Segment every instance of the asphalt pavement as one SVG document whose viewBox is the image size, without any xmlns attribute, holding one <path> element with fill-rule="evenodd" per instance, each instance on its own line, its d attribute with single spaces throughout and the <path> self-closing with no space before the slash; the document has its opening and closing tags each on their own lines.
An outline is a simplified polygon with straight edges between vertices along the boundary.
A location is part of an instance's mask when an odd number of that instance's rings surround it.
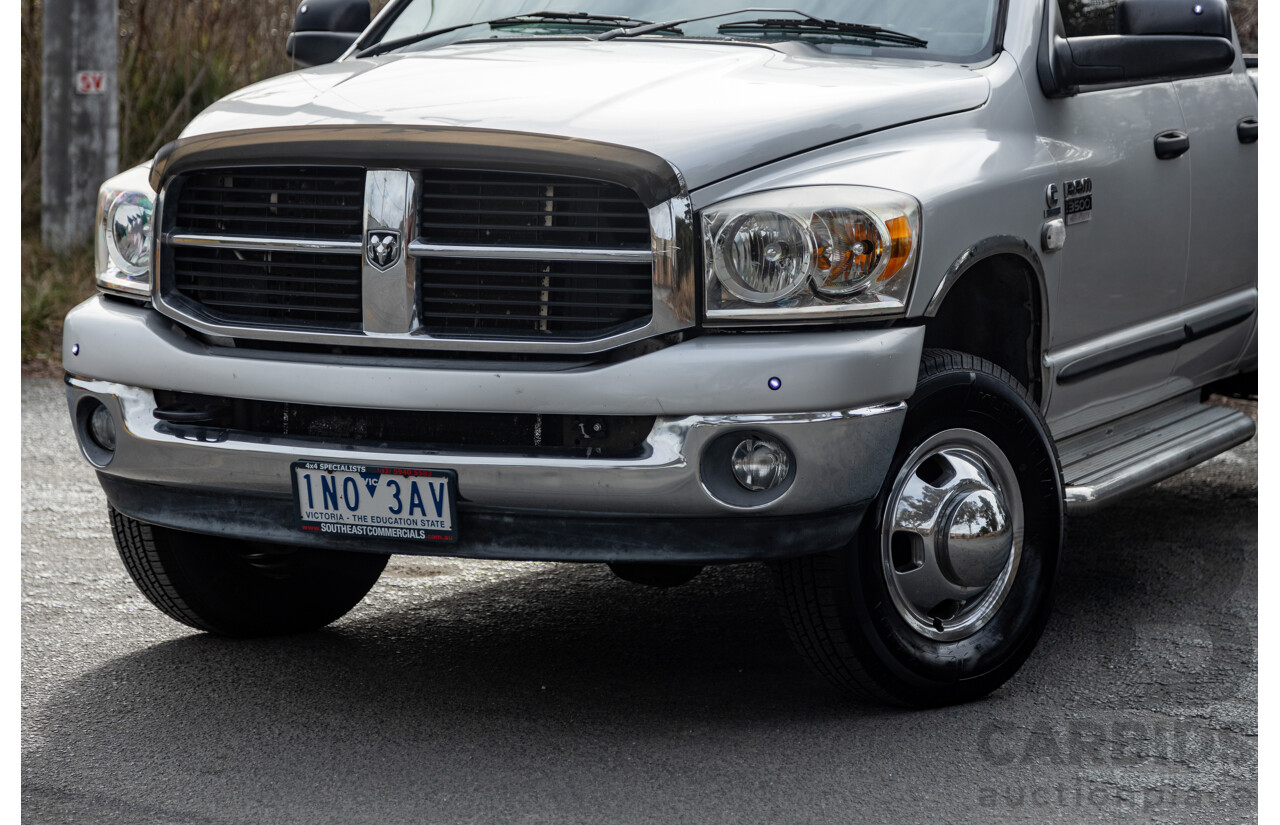
<svg viewBox="0 0 1280 825">
<path fill-rule="evenodd" d="M 685 587 L 658 591 L 618 580 L 600 565 L 473 562 L 397 556 L 365 602 L 321 633 L 236 642 L 193 632 L 156 611 L 131 584 L 111 542 L 103 495 L 74 445 L 59 381 L 25 378 L 22 387 L 22 822 L 193 825 L 507 823 L 1243 823 L 1257 820 L 1257 439 L 1093 515 L 1072 518 L 1055 614 L 1037 650 L 1017 676 L 987 699 L 960 707 L 914 712 L 845 702 L 808 670 L 791 648 L 779 620 L 767 569 L 749 565 L 709 569 Z"/>
</svg>

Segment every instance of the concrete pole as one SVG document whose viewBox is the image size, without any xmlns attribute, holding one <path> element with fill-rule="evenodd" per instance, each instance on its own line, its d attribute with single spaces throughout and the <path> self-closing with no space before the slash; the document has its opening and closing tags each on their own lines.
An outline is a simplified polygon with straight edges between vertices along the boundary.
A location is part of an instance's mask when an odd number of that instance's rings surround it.
<svg viewBox="0 0 1280 825">
<path fill-rule="evenodd" d="M 43 0 L 42 175 L 42 239 L 54 251 L 65 252 L 92 238 L 96 195 L 100 182 L 118 172 L 117 0 Z"/>
</svg>

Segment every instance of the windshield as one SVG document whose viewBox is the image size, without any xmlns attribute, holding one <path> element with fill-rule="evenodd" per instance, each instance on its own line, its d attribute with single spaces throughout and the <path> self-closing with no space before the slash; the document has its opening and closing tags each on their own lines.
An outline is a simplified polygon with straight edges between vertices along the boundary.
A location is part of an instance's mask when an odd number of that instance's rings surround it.
<svg viewBox="0 0 1280 825">
<path fill-rule="evenodd" d="M 810 2 L 748 3 L 707 0 L 403 0 L 393 5 L 361 43 L 365 50 L 381 42 L 394 51 L 392 41 L 407 40 L 400 48 L 407 51 L 433 48 L 457 41 L 502 37 L 575 36 L 595 37 L 607 32 L 654 23 L 686 21 L 641 35 L 647 38 L 711 38 L 744 41 L 801 41 L 833 54 L 869 54 L 964 62 L 988 56 L 992 51 L 1000 0 L 814 0 Z M 797 25 L 811 19 L 859 25 L 855 27 L 828 25 Z M 449 29 L 436 36 L 409 43 L 417 35 Z M 877 34 L 875 28 L 887 30 L 892 36 Z"/>
</svg>

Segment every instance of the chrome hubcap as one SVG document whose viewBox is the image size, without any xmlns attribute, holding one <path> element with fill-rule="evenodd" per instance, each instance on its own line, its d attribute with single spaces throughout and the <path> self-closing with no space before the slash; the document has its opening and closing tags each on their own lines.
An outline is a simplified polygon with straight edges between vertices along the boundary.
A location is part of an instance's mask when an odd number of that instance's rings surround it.
<svg viewBox="0 0 1280 825">
<path fill-rule="evenodd" d="M 994 616 L 1010 590 L 1020 559 L 1024 527 L 1020 491 L 1010 462 L 988 437 L 968 429 L 953 429 L 934 435 L 911 452 L 894 482 L 886 506 L 881 544 L 883 568 L 892 602 L 900 615 L 915 631 L 935 640 L 953 641 L 976 633 Z"/>
</svg>

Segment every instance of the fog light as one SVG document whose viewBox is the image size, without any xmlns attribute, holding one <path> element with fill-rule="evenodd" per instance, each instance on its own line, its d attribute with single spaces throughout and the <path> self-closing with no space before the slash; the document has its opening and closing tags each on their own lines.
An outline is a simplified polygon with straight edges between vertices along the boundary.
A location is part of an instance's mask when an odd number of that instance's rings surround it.
<svg viewBox="0 0 1280 825">
<path fill-rule="evenodd" d="M 742 487 L 751 491 L 766 491 L 776 488 L 786 480 L 790 473 L 790 457 L 782 445 L 769 439 L 752 437 L 742 440 L 734 450 L 731 459 L 732 470 L 735 478 Z"/>
<path fill-rule="evenodd" d="M 116 448 L 117 439 L 114 419 L 109 410 L 104 406 L 99 404 L 90 415 L 89 424 L 89 433 L 93 441 L 100 447 L 109 452 L 113 452 Z"/>
</svg>

